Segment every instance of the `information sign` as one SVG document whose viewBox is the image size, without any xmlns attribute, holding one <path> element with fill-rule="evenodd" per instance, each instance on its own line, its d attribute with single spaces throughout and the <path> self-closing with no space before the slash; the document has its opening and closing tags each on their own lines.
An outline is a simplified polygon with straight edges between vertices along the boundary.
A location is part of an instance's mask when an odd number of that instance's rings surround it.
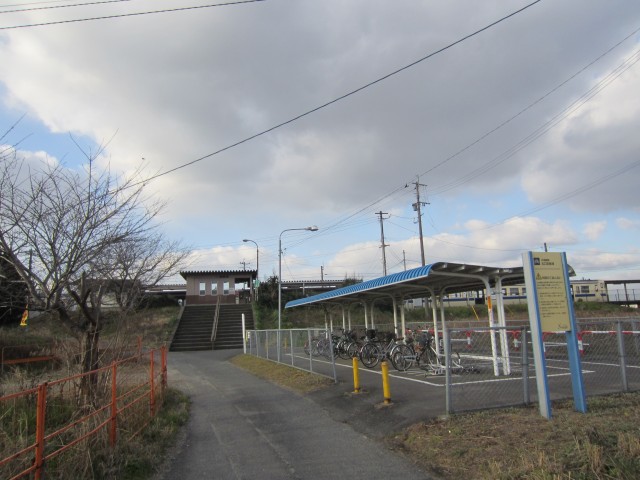
<svg viewBox="0 0 640 480">
<path fill-rule="evenodd" d="M 537 300 L 542 330 L 544 332 L 571 331 L 570 308 L 567 294 L 569 281 L 565 274 L 562 255 L 558 252 L 547 252 L 541 253 L 537 252 L 532 254 L 533 260 L 533 270 L 536 287 Z"/>
</svg>

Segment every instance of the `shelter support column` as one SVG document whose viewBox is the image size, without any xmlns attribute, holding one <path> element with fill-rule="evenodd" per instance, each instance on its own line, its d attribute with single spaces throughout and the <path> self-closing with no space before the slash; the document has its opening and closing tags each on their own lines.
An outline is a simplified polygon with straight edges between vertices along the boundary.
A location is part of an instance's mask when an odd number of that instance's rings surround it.
<svg viewBox="0 0 640 480">
<path fill-rule="evenodd" d="M 374 306 L 375 302 L 373 300 L 370 305 L 370 312 L 371 328 L 374 329 L 376 328 L 375 324 L 374 313 Z"/>
<path fill-rule="evenodd" d="M 482 280 L 485 285 L 485 290 L 487 293 L 487 305 L 488 311 L 489 327 L 492 328 L 496 327 L 492 304 L 491 288 L 488 280 L 484 278 Z M 490 330 L 490 336 L 492 352 L 492 356 L 494 371 L 494 376 L 500 376 L 499 363 L 498 358 L 497 347 L 496 334 L 495 330 Z"/>
<path fill-rule="evenodd" d="M 438 296 L 439 301 L 440 313 L 440 319 L 441 331 L 444 332 L 445 324 L 445 312 L 444 305 L 443 292 Z M 439 355 L 443 354 L 440 348 L 440 343 L 437 329 L 437 322 L 438 321 L 434 320 L 434 333 L 435 337 L 436 353 Z"/>
<path fill-rule="evenodd" d="M 365 330 L 368 330 L 369 328 L 368 315 L 368 304 L 365 300 L 365 302 L 363 302 L 364 310 L 364 316 L 365 326 Z"/>
<path fill-rule="evenodd" d="M 498 324 L 502 328 L 499 333 L 500 337 L 500 341 L 503 364 L 503 375 L 510 375 L 511 371 L 510 366 L 510 359 L 508 339 L 506 328 L 506 320 L 503 291 L 502 286 L 502 280 L 499 276 L 496 281 L 496 296 L 497 302 Z"/>
<path fill-rule="evenodd" d="M 399 337 L 403 335 L 399 335 L 398 328 L 397 307 L 398 309 L 397 301 L 395 296 L 393 296 L 392 299 L 393 316 L 394 328 L 394 332 L 397 337 Z"/>
<path fill-rule="evenodd" d="M 345 309 L 344 305 L 341 305 L 342 317 L 342 326 L 343 330 L 346 330 L 346 320 Z"/>
<path fill-rule="evenodd" d="M 406 329 L 405 312 L 404 299 L 401 299 L 400 303 L 401 321 L 401 329 L 402 337 L 405 338 L 406 336 Z"/>
</svg>

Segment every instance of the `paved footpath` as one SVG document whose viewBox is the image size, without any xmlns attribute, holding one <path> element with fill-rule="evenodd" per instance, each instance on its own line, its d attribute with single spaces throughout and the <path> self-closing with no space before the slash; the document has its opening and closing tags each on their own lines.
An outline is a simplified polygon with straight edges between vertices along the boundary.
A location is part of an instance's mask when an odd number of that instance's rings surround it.
<svg viewBox="0 0 640 480">
<path fill-rule="evenodd" d="M 228 362 L 228 358 L 242 352 L 238 351 L 205 351 L 201 352 L 170 352 L 168 361 L 170 386 L 179 388 L 190 396 L 192 401 L 191 416 L 184 439 L 167 463 L 166 469 L 158 478 L 163 480 L 240 479 L 262 480 L 277 479 L 334 479 L 342 477 L 350 480 L 379 478 L 426 479 L 430 477 L 412 465 L 411 461 L 390 450 L 380 441 L 359 433 L 346 423 L 336 419 L 321 404 L 308 397 L 293 393 L 254 376 Z"/>
</svg>

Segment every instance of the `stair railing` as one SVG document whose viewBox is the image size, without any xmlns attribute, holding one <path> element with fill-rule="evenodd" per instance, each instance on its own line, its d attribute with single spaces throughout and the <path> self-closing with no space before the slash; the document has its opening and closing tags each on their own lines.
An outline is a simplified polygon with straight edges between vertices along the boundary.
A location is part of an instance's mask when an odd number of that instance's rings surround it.
<svg viewBox="0 0 640 480">
<path fill-rule="evenodd" d="M 220 306 L 220 297 L 217 297 L 216 306 L 212 331 L 211 334 L 211 338 L 212 350 L 213 348 L 213 344 L 216 338 L 219 318 Z"/>
</svg>

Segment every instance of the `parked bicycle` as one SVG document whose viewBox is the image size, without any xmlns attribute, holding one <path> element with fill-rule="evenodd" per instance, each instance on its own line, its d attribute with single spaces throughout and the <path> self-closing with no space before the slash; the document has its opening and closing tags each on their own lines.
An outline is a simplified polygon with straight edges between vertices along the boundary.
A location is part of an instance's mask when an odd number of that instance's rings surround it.
<svg viewBox="0 0 640 480">
<path fill-rule="evenodd" d="M 415 353 L 406 345 L 402 343 L 397 339 L 395 334 L 390 332 L 385 334 L 384 340 L 379 340 L 375 331 L 370 329 L 367 339 L 360 352 L 360 359 L 363 365 L 368 368 L 374 368 L 379 362 L 388 358 L 395 369 L 402 371 L 406 370 L 410 368 L 409 359 L 415 357 Z"/>
<path fill-rule="evenodd" d="M 435 347 L 435 338 L 427 329 L 420 332 L 416 331 L 409 337 L 407 342 L 414 352 L 415 358 L 415 362 L 419 368 L 433 374 L 441 374 L 445 373 L 446 365 L 446 356 L 442 353 L 438 353 Z M 450 355 L 451 369 L 452 372 L 459 373 L 472 370 L 473 367 L 463 365 L 460 355 L 457 351 L 452 351 Z"/>
</svg>

